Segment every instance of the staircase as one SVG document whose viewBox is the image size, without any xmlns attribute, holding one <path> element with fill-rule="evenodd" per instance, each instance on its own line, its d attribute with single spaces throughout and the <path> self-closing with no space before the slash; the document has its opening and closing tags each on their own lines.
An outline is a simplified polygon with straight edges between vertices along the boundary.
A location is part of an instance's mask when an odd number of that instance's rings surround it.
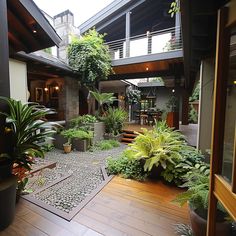
<svg viewBox="0 0 236 236">
<path fill-rule="evenodd" d="M 132 143 L 137 136 L 138 135 L 133 132 L 135 131 L 129 130 L 123 130 L 123 136 L 121 140 L 122 143 L 127 144 Z"/>
</svg>

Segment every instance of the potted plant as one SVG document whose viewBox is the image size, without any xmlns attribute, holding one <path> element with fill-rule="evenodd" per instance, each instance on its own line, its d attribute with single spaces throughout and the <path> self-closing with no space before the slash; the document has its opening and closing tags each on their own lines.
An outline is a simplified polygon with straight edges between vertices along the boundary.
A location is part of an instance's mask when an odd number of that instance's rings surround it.
<svg viewBox="0 0 236 236">
<path fill-rule="evenodd" d="M 127 112 L 120 108 L 112 109 L 114 108 L 108 108 L 107 112 L 105 114 L 102 118 L 105 124 L 105 131 L 104 138 L 107 139 L 115 139 L 119 141 L 120 141 L 122 133 L 122 129 L 125 121 L 127 120 L 128 116 Z"/>
<path fill-rule="evenodd" d="M 10 98 L 0 97 L 0 100 L 7 104 L 9 110 L 6 112 L 0 112 L 0 114 L 6 118 L 5 136 L 9 144 L 9 148 L 6 153 L 0 154 L 0 163 L 2 175 L 0 180 L 0 229 L 3 229 L 9 225 L 13 219 L 14 215 L 16 196 L 16 186 L 17 178 L 11 176 L 13 164 L 15 164 L 28 170 L 31 170 L 31 165 L 33 161 L 33 157 L 44 157 L 44 153 L 39 144 L 55 132 L 54 123 L 46 122 L 43 118 L 47 115 L 53 112 L 49 109 L 45 108 L 34 103 L 23 104 L 19 101 Z"/>
<path fill-rule="evenodd" d="M 74 133 L 73 139 L 72 144 L 73 142 L 73 146 L 76 150 L 81 151 L 83 152 L 88 150 L 89 146 L 91 145 L 91 141 L 93 137 L 93 133 L 94 132 L 81 129 L 77 129 Z"/>
<path fill-rule="evenodd" d="M 69 129 L 67 130 L 63 130 L 61 133 L 62 136 L 67 140 L 66 143 L 63 144 L 64 152 L 66 153 L 70 153 L 72 148 L 72 139 L 74 136 L 74 134 L 75 130 L 73 129 Z"/>
<path fill-rule="evenodd" d="M 92 137 L 93 144 L 94 144 L 102 140 L 103 140 L 103 136 L 105 132 L 105 126 L 104 122 L 98 121 L 98 119 L 94 116 L 87 114 L 86 115 L 80 116 L 73 118 L 70 122 L 70 126 L 71 128 L 82 129 L 88 131 L 92 131 L 93 133 L 93 139 Z"/>
<path fill-rule="evenodd" d="M 167 115 L 166 122 L 169 127 L 172 127 L 176 129 L 179 129 L 179 117 L 178 106 L 178 102 L 177 98 L 173 95 L 172 95 L 166 105 L 167 109 Z"/>
<path fill-rule="evenodd" d="M 177 197 L 174 201 L 182 206 L 186 203 L 190 204 L 189 205 L 190 219 L 193 232 L 195 236 L 206 236 L 207 222 L 208 201 L 209 193 L 209 172 L 210 174 L 209 166 L 203 162 L 200 164 L 196 164 L 194 168 L 186 174 L 184 178 L 185 182 L 181 187 L 187 188 L 187 191 L 180 194 Z M 222 205 L 219 202 L 217 208 L 218 212 L 216 223 L 216 235 L 214 236 L 230 235 L 231 226 L 231 222 L 229 221 L 229 217 Z"/>
</svg>

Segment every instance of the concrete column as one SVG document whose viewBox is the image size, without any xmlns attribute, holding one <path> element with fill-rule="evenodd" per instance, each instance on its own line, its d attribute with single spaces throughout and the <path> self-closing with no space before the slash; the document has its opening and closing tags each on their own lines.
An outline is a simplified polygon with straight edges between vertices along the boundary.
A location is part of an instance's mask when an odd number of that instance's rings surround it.
<svg viewBox="0 0 236 236">
<path fill-rule="evenodd" d="M 212 123 L 213 101 L 214 79 L 215 72 L 215 68 L 214 59 L 207 59 L 203 61 L 202 61 L 201 65 L 200 74 L 200 89 L 199 110 L 199 116 L 198 120 L 199 126 L 198 133 L 197 148 L 201 150 L 204 153 L 206 150 L 211 148 Z"/>
<path fill-rule="evenodd" d="M 185 90 L 183 90 L 182 93 L 182 125 L 188 125 L 189 122 L 188 121 L 189 105 L 189 95 L 187 91 Z"/>
<path fill-rule="evenodd" d="M 75 117 L 79 115 L 79 85 L 78 80 L 70 77 L 65 77 L 64 94 L 64 105 L 63 103 L 65 114 L 65 120 L 68 121 Z"/>
<path fill-rule="evenodd" d="M 126 15 L 126 36 L 125 34 L 126 42 L 126 57 L 129 57 L 130 55 L 130 18 L 131 12 L 127 12 Z"/>
</svg>

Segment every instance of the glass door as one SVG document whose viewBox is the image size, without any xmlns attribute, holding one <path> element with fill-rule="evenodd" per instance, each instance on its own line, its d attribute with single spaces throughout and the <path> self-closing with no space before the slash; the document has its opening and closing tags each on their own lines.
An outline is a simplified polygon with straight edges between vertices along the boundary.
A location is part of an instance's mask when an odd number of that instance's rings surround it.
<svg viewBox="0 0 236 236">
<path fill-rule="evenodd" d="M 231 1 L 228 6 L 220 10 L 218 14 L 218 24 L 216 58 L 216 73 L 214 97 L 214 106 L 213 123 L 212 144 L 211 171 L 209 201 L 208 224 L 207 236 L 213 236 L 217 235 L 216 225 L 217 207 L 218 202 L 222 204 L 234 221 L 236 220 L 236 161 L 235 156 L 236 128 L 235 124 L 236 114 L 236 13 L 235 15 L 236 6 L 235 1 Z"/>
</svg>

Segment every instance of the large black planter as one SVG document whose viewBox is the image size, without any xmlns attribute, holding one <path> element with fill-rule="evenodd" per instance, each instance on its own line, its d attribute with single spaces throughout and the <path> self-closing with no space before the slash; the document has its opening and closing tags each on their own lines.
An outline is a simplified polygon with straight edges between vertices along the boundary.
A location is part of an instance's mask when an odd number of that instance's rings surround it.
<svg viewBox="0 0 236 236">
<path fill-rule="evenodd" d="M 10 176 L 10 177 L 0 181 L 0 231 L 4 229 L 9 226 L 12 222 L 14 218 L 15 212 L 16 196 L 17 178 L 14 176 Z"/>
<path fill-rule="evenodd" d="M 6 161 L 7 162 L 1 163 L 0 164 L 0 181 L 5 179 L 11 176 L 12 174 L 12 163 L 10 163 Z"/>
</svg>

